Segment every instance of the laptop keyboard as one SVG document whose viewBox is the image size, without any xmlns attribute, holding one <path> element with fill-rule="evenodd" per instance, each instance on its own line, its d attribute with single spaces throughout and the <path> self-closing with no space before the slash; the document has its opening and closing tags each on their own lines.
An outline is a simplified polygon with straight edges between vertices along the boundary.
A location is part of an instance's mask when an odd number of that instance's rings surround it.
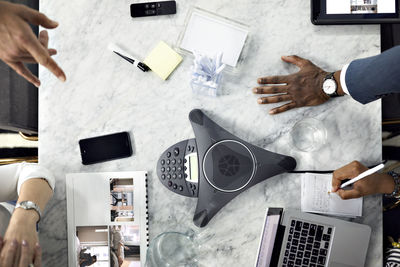
<svg viewBox="0 0 400 267">
<path fill-rule="evenodd" d="M 282 267 L 304 266 L 311 267 L 318 267 L 327 266 L 327 258 L 331 240 L 332 232 L 332 227 L 324 225 L 310 223 L 299 220 L 293 220 L 292 218 L 290 225 L 289 233 L 287 242 L 285 245 L 285 250 Z"/>
</svg>

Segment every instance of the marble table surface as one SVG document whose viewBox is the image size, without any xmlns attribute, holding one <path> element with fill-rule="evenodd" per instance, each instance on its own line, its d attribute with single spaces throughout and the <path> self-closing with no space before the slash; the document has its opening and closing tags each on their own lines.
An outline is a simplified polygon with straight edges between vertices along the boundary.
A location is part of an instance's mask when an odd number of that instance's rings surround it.
<svg viewBox="0 0 400 267">
<path fill-rule="evenodd" d="M 194 136 L 188 117 L 190 110 L 200 108 L 218 123 L 239 137 L 258 146 L 294 156 L 297 160 L 299 169 L 332 170 L 357 159 L 368 165 L 381 161 L 381 114 L 379 101 L 364 106 L 347 97 L 332 100 L 322 106 L 298 109 L 276 116 L 267 115 L 272 106 L 259 106 L 250 89 L 256 85 L 256 78 L 267 75 L 292 73 L 298 70 L 281 61 L 279 56 L 294 54 L 310 59 L 326 70 L 335 71 L 353 59 L 378 54 L 380 50 L 379 27 L 375 25 L 363 26 L 315 26 L 310 23 L 310 1 L 251 0 L 247 1 L 231 0 L 210 1 L 206 0 L 177 1 L 178 9 L 177 15 L 136 19 L 130 18 L 129 7 L 134 1 L 118 0 L 83 1 L 79 0 L 61 1 L 40 0 L 40 10 L 61 24 L 56 30 L 50 32 L 50 46 L 56 48 L 60 54 L 55 57 L 67 74 L 67 83 L 61 83 L 45 69 L 40 68 L 40 76 L 43 85 L 40 89 L 39 142 L 39 162 L 52 170 L 57 180 L 55 195 L 46 209 L 45 216 L 41 223 L 40 237 L 44 252 L 44 266 L 67 266 L 67 240 L 65 188 L 65 173 L 73 172 L 147 170 L 149 175 L 150 240 L 163 231 L 192 228 L 208 239 L 201 248 L 200 266 L 252 266 L 255 260 L 265 209 L 271 206 L 299 209 L 300 181 L 298 174 L 284 174 L 265 181 L 244 192 L 223 208 L 205 228 L 197 229 L 192 222 L 196 201 L 174 194 L 161 185 L 156 175 L 156 163 L 161 152 L 174 143 Z M 222 95 L 217 98 L 193 96 L 189 84 L 191 59 L 185 55 L 183 62 L 167 81 L 163 81 L 153 73 L 142 73 L 106 49 L 110 41 L 122 44 L 134 53 L 144 56 L 161 40 L 174 45 L 183 29 L 187 12 L 194 5 L 247 24 L 251 30 L 249 46 L 239 75 L 225 79 Z M 125 159 L 87 166 L 82 166 L 78 144 L 79 139 L 121 131 L 129 131 L 133 144 L 134 156 Z M 328 142 L 319 152 L 303 153 L 295 151 L 288 140 L 290 130 L 297 121 L 310 117 L 321 119 L 328 131 Z M 366 266 L 381 266 L 382 254 L 382 231 L 381 202 L 379 197 L 365 197 L 363 217 L 357 220 L 370 225 L 373 230 Z"/>
</svg>

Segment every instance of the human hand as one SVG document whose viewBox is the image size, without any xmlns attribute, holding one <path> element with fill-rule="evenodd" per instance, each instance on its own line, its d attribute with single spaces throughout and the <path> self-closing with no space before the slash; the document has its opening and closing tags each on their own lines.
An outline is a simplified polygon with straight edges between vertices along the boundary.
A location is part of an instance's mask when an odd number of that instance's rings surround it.
<svg viewBox="0 0 400 267">
<path fill-rule="evenodd" d="M 38 235 L 36 229 L 36 223 L 38 219 L 38 216 L 35 211 L 31 210 L 26 210 L 19 208 L 14 211 L 12 216 L 8 227 L 4 236 L 3 248 L 0 253 L 0 259 L 5 259 L 9 256 L 7 256 L 10 252 L 14 252 L 13 263 L 16 264 L 26 258 L 29 262 L 24 267 L 28 266 L 28 264 L 33 262 L 38 257 L 35 246 L 33 245 L 38 244 Z M 24 242 L 28 244 L 30 246 L 24 246 Z M 22 243 L 22 246 L 17 245 Z M 0 266 L 5 266 L 0 263 Z M 12 266 L 17 266 L 15 265 L 9 265 Z"/>
<path fill-rule="evenodd" d="M 253 93 L 258 94 L 273 94 L 273 96 L 261 97 L 257 100 L 259 104 L 263 104 L 278 103 L 288 101 L 290 102 L 269 111 L 270 114 L 277 114 L 297 107 L 310 106 L 315 106 L 323 103 L 329 100 L 330 97 L 322 90 L 323 83 L 328 72 L 325 71 L 315 65 L 310 61 L 294 55 L 292 56 L 283 56 L 281 57 L 283 61 L 293 64 L 300 68 L 298 72 L 293 74 L 281 76 L 271 76 L 260 78 L 257 81 L 261 86 L 253 88 Z"/>
<path fill-rule="evenodd" d="M 358 198 L 364 196 L 381 193 L 388 194 L 393 192 L 395 186 L 393 177 L 387 174 L 381 173 L 375 173 L 368 176 L 356 182 L 352 185 L 352 189 L 346 190 L 340 188 L 341 182 L 342 180 L 354 178 L 363 172 L 369 169 L 358 161 L 354 161 L 349 164 L 344 166 L 337 170 L 333 172 L 332 187 L 332 192 L 336 192 L 343 199 L 347 199 Z"/>
<path fill-rule="evenodd" d="M 47 48 L 48 42 L 48 35 L 46 31 L 41 32 L 39 38 L 37 38 L 30 27 L 29 23 L 49 29 L 53 29 L 57 27 L 58 23 L 49 19 L 47 16 L 35 10 L 29 8 L 23 5 L 14 4 L 2 1 L 0 1 L 0 58 L 20 75 L 33 84 L 38 87 L 40 83 L 39 79 L 28 70 L 24 63 L 38 63 L 47 68 L 61 81 L 65 81 L 66 77 L 63 71 L 51 57 L 56 54 L 56 50 Z"/>
<path fill-rule="evenodd" d="M 35 253 L 33 261 L 29 259 L 29 254 L 28 252 L 29 248 L 29 244 L 24 240 L 20 246 L 16 240 L 11 241 L 11 245 L 3 249 L 3 240 L 0 236 L 0 250 L 2 253 L 5 249 L 4 258 L 3 255 L 0 258 L 0 266 L 5 267 L 14 267 L 12 266 L 21 267 L 25 267 L 29 266 L 32 262 L 35 267 L 42 267 L 41 260 L 41 255 L 42 253 L 39 244 L 36 244 L 35 249 Z M 17 250 L 20 247 L 21 251 L 21 257 L 19 261 L 15 262 L 15 258 Z"/>
</svg>

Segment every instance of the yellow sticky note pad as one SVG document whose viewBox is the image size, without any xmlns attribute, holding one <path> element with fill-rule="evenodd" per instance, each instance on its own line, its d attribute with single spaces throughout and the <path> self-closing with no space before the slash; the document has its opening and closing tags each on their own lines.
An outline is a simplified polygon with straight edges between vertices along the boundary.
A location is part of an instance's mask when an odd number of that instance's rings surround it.
<svg viewBox="0 0 400 267">
<path fill-rule="evenodd" d="M 151 52 L 146 58 L 143 62 L 154 72 L 163 79 L 166 80 L 169 76 L 182 61 L 182 57 L 164 42 L 162 40 Z"/>
</svg>

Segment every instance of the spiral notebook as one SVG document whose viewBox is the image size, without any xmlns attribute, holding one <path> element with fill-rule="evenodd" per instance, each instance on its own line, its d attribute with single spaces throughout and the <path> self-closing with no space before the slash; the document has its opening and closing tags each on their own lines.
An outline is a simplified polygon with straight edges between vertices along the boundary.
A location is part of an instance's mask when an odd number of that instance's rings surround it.
<svg viewBox="0 0 400 267">
<path fill-rule="evenodd" d="M 67 174 L 66 179 L 68 230 L 68 254 L 70 267 L 78 267 L 84 263 L 93 267 L 143 267 L 145 262 L 148 240 L 147 173 L 143 171 L 136 172 L 77 173 Z"/>
</svg>

